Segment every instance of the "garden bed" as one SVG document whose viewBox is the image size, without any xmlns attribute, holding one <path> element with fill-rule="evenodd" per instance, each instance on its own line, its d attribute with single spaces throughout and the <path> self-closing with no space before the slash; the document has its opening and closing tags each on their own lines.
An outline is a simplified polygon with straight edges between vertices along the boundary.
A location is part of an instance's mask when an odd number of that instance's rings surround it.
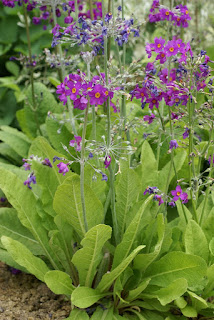
<svg viewBox="0 0 214 320">
<path fill-rule="evenodd" d="M 0 320 L 40 320 L 38 319 L 46 320 L 60 320 L 66 318 L 70 312 L 70 302 L 64 300 L 63 296 L 56 295 L 51 292 L 44 283 L 41 282 L 31 275 L 22 273 L 16 274 L 11 274 L 9 267 L 2 263 L 0 263 Z"/>
</svg>

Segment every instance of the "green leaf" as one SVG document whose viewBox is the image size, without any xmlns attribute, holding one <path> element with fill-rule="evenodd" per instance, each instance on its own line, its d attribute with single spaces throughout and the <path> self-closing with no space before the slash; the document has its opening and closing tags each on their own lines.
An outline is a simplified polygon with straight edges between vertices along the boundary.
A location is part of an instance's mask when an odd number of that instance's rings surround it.
<svg viewBox="0 0 214 320">
<path fill-rule="evenodd" d="M 141 230 L 141 221 L 145 211 L 146 210 L 148 205 L 151 201 L 153 197 L 154 196 L 150 196 L 143 204 L 136 215 L 133 219 L 126 231 L 120 244 L 116 247 L 113 263 L 113 269 L 117 267 L 120 263 L 123 260 L 127 257 L 129 253 L 132 248 L 134 243 L 137 238 L 138 235 Z"/>
<path fill-rule="evenodd" d="M 107 290 L 111 285 L 119 276 L 128 266 L 139 252 L 141 250 L 145 247 L 144 246 L 140 246 L 133 250 L 131 254 L 117 266 L 114 270 L 110 272 L 105 274 L 102 278 L 97 288 L 99 290 L 102 292 Z"/>
<path fill-rule="evenodd" d="M 3 95 L 0 95 L 0 125 L 10 125 L 15 117 L 16 108 L 17 108 L 16 100 L 14 94 L 11 90 L 6 90 Z M 1 89 L 0 92 L 1 94 Z"/>
<path fill-rule="evenodd" d="M 159 214 L 157 217 L 157 233 L 158 239 L 153 252 L 140 254 L 135 258 L 134 263 L 134 268 L 135 268 L 143 272 L 144 271 L 145 271 L 148 266 L 157 258 L 160 253 L 164 238 L 165 232 L 165 227 L 164 218 L 162 214 Z"/>
<path fill-rule="evenodd" d="M 97 197 L 97 198 L 102 202 L 103 206 L 106 200 L 106 193 L 107 185 L 104 181 L 103 182 L 99 176 L 97 179 L 93 179 L 93 177 L 95 172 L 93 168 L 89 165 L 86 165 L 85 167 L 85 171 L 84 175 L 85 183 L 93 190 Z"/>
<path fill-rule="evenodd" d="M 49 271 L 45 274 L 44 279 L 45 282 L 50 289 L 52 291 L 56 294 L 64 294 L 71 295 L 75 288 L 72 283 L 72 281 L 69 275 L 64 272 L 56 270 L 52 270 L 54 271 Z"/>
<path fill-rule="evenodd" d="M 214 255 L 214 237 L 213 237 L 210 242 L 209 245 L 209 249 L 213 257 Z"/>
<path fill-rule="evenodd" d="M 17 165 L 19 165 L 23 164 L 22 159 L 22 157 L 17 154 L 10 146 L 5 143 L 1 142 L 3 143 L 0 143 L 0 154 L 10 161 L 11 162 Z"/>
<path fill-rule="evenodd" d="M 182 296 L 187 290 L 188 284 L 186 280 L 187 279 L 181 278 L 174 281 L 166 287 L 154 292 L 154 296 L 158 299 L 163 306 L 164 306 L 176 299 Z"/>
<path fill-rule="evenodd" d="M 98 289 L 94 289 L 86 287 L 77 287 L 73 292 L 71 296 L 71 301 L 73 305 L 79 308 L 87 308 L 89 307 L 105 296 L 106 296 L 106 293 L 101 293 Z"/>
<path fill-rule="evenodd" d="M 189 291 L 188 292 L 188 293 L 191 299 L 193 308 L 198 312 L 202 310 L 203 309 L 204 309 L 208 308 L 208 304 L 207 303 L 204 299 L 193 292 Z"/>
<path fill-rule="evenodd" d="M 89 317 L 87 313 L 83 310 L 82 310 L 75 309 L 71 311 L 69 318 L 63 319 L 66 320 L 89 320 Z"/>
<path fill-rule="evenodd" d="M 183 298 L 185 297 L 180 297 L 174 300 L 176 301 L 174 301 L 175 305 L 179 308 L 182 309 L 187 305 L 187 301 Z"/>
<path fill-rule="evenodd" d="M 26 273 L 28 273 L 28 271 L 23 267 L 14 261 L 8 252 L 8 251 L 2 248 L 0 248 L 0 261 L 3 262 L 8 265 L 12 267 L 22 271 Z"/>
<path fill-rule="evenodd" d="M 142 190 L 145 191 L 145 189 L 149 186 L 155 186 L 157 185 L 158 173 L 157 161 L 154 154 L 152 149 L 147 141 L 145 140 L 142 146 L 141 155 L 141 171 L 142 169 L 141 176 L 143 177 L 142 182 Z"/>
<path fill-rule="evenodd" d="M 0 136 L 0 140 L 1 140 L 7 144 L 20 156 L 24 158 L 27 157 L 29 148 L 30 148 L 30 142 L 28 138 L 21 132 L 14 128 L 9 127 L 5 126 L 1 126 Z"/>
<path fill-rule="evenodd" d="M 91 320 L 112 320 L 113 318 L 113 308 L 112 308 L 105 310 L 104 310 L 100 307 L 99 306 L 93 314 L 91 318 Z"/>
<path fill-rule="evenodd" d="M 162 257 L 159 261 L 155 262 L 149 266 L 144 275 L 144 279 L 145 277 L 151 278 L 150 284 L 159 286 L 163 287 L 167 286 L 172 282 L 180 278 L 184 278 L 188 281 L 188 286 L 192 286 L 197 284 L 205 276 L 207 268 L 205 261 L 201 258 L 197 256 L 187 254 L 183 252 L 170 252 Z"/>
<path fill-rule="evenodd" d="M 207 240 L 202 229 L 194 220 L 190 220 L 186 228 L 185 232 L 184 241 L 186 253 L 197 255 L 201 257 L 206 261 L 208 260 L 209 253 L 209 249 Z"/>
<path fill-rule="evenodd" d="M 131 301 L 137 298 L 142 292 L 143 291 L 145 290 L 149 283 L 151 279 L 144 279 L 138 286 L 137 288 L 130 291 L 129 290 L 129 294 L 126 300 L 129 301 Z"/>
<path fill-rule="evenodd" d="M 7 61 L 5 65 L 8 71 L 14 75 L 16 77 L 18 77 L 20 70 L 19 66 L 14 62 L 12 61 Z"/>
<path fill-rule="evenodd" d="M 191 306 L 187 305 L 185 308 L 181 309 L 182 314 L 187 317 L 190 318 L 188 317 L 194 318 L 198 316 L 196 315 L 198 315 L 196 310 Z"/>
<path fill-rule="evenodd" d="M 134 170 L 129 168 L 128 161 L 127 162 L 123 161 L 122 163 L 121 161 L 121 170 L 122 174 L 118 175 L 119 180 L 116 186 L 116 208 L 118 224 L 119 231 L 121 238 L 124 233 L 126 228 L 127 220 L 127 215 L 129 215 L 131 206 L 137 201 L 139 194 L 141 190 L 141 185 L 140 180 L 138 176 Z"/>
<path fill-rule="evenodd" d="M 78 271 L 79 275 L 79 279 L 80 285 L 84 285 L 90 287 L 95 276 L 97 267 L 101 261 L 103 256 L 102 253 L 102 249 L 106 241 L 111 238 L 111 234 L 112 230 L 110 226 L 104 225 L 97 225 L 89 230 L 85 235 L 85 236 L 81 242 L 83 248 L 77 251 L 74 255 L 72 259 L 73 264 L 75 265 Z"/>
<path fill-rule="evenodd" d="M 74 176 L 67 178 L 61 186 L 59 186 L 55 194 L 54 201 L 54 210 L 64 218 L 67 222 L 71 224 L 75 231 L 82 237 L 85 233 L 85 229 L 84 225 L 82 208 L 80 186 L 80 177 L 76 175 L 72 175 Z M 84 190 L 85 197 L 86 213 L 86 217 L 89 229 L 98 224 L 101 223 L 103 216 L 103 206 L 94 193 L 86 184 Z"/>
<path fill-rule="evenodd" d="M 32 107 L 33 105 L 31 86 L 28 87 L 25 93 L 26 95 L 26 100 L 27 102 L 24 107 L 25 117 L 26 121 L 25 125 L 22 129 L 27 135 L 29 131 L 32 136 L 32 137 L 36 137 L 38 132 L 38 126 L 40 126 L 45 122 L 47 115 L 48 111 L 55 112 L 59 111 L 61 109 L 50 91 L 46 86 L 41 83 L 34 83 L 34 90 L 36 99 L 36 111 L 33 111 Z M 27 131 L 26 128 L 24 128 L 27 127 Z"/>
<path fill-rule="evenodd" d="M 12 208 L 0 208 L 0 236 L 7 236 L 12 238 L 15 240 L 17 240 L 23 244 L 35 255 L 42 254 L 43 252 L 40 247 L 38 241 L 35 240 L 29 230 L 23 226 L 18 218 L 16 210 Z"/>
<path fill-rule="evenodd" d="M 35 257 L 24 245 L 17 241 L 5 236 L 1 237 L 1 239 L 4 246 L 7 250 L 13 259 L 19 264 L 24 267 L 31 273 L 36 276 L 39 280 L 44 281 L 44 277 L 45 275 L 49 270 L 47 266 L 44 262 L 44 261 L 39 258 Z"/>
<path fill-rule="evenodd" d="M 0 187 L 3 191 L 11 205 L 17 210 L 18 216 L 21 222 L 26 228 L 30 230 L 35 239 L 38 241 L 42 248 L 44 253 L 48 258 L 54 267 L 58 269 L 55 255 L 49 244 L 49 240 L 46 231 L 42 225 L 41 220 L 37 212 L 37 201 L 32 191 L 25 186 L 23 184 L 16 175 L 7 170 L 0 168 L 0 174 L 1 178 L 0 183 Z"/>
</svg>

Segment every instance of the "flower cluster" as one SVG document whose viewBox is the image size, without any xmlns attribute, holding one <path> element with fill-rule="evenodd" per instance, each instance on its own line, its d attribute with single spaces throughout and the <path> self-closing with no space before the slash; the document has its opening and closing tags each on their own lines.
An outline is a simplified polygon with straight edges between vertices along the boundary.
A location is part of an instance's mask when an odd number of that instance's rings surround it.
<svg viewBox="0 0 214 320">
<path fill-rule="evenodd" d="M 171 10 L 164 6 L 160 5 L 160 4 L 159 0 L 154 0 L 152 6 L 150 10 L 149 21 L 152 23 L 166 20 L 171 22 L 176 26 L 186 28 L 188 27 L 188 21 L 191 20 L 187 6 L 181 4 L 176 6 L 176 7 Z"/>
<path fill-rule="evenodd" d="M 99 76 L 94 76 L 91 81 L 87 81 L 84 74 L 78 75 L 80 74 L 71 74 L 65 78 L 64 82 L 59 85 L 56 92 L 59 96 L 60 101 L 62 101 L 64 105 L 67 103 L 68 96 L 73 102 L 74 108 L 82 110 L 86 109 L 88 103 L 95 106 L 102 105 L 110 97 L 110 101 L 114 96 L 114 91 L 117 89 L 112 88 L 108 89 L 105 85 L 104 73 Z M 117 110 L 115 106 L 111 100 L 110 103 L 113 108 L 116 113 Z"/>
<path fill-rule="evenodd" d="M 17 3 L 20 7 L 22 4 L 26 4 L 27 5 L 27 9 L 28 11 L 32 11 L 36 6 L 36 1 L 26 0 L 2 0 L 2 4 L 7 7 L 14 8 Z"/>
<path fill-rule="evenodd" d="M 121 46 L 128 41 L 129 37 L 132 32 L 135 38 L 139 36 L 139 26 L 134 26 L 134 20 L 133 18 L 125 20 L 120 17 L 120 9 L 118 14 L 115 19 L 112 19 L 112 14 L 108 13 L 105 17 L 105 25 L 102 20 L 95 19 L 95 20 L 85 19 L 81 16 L 78 20 L 78 24 L 76 23 L 71 24 L 67 27 L 62 27 L 57 24 L 52 30 L 53 36 L 52 47 L 56 46 L 58 43 L 69 42 L 72 46 L 76 45 L 88 44 L 92 49 L 96 56 L 100 51 L 103 52 L 104 37 L 113 37 L 120 47 Z"/>
</svg>

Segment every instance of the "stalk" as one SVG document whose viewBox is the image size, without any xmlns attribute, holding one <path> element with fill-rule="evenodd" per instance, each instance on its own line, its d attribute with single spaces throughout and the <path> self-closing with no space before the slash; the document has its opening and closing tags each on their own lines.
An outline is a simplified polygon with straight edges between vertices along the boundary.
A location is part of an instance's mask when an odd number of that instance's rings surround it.
<svg viewBox="0 0 214 320">
<path fill-rule="evenodd" d="M 191 100 L 189 97 L 189 105 L 188 109 L 189 115 L 189 152 L 188 156 L 189 160 L 189 182 L 191 199 L 193 210 L 193 215 L 196 222 L 198 223 L 198 219 L 197 214 L 195 202 L 193 198 L 193 191 L 191 186 L 192 182 L 192 174 L 193 172 L 195 176 L 194 164 L 194 160 L 192 158 L 193 147 L 193 132 L 192 121 L 192 117 L 194 113 L 194 109 L 192 113 L 191 111 Z M 191 73 L 191 77 L 192 79 L 192 75 Z M 191 84 L 190 87 L 191 89 Z"/>
<path fill-rule="evenodd" d="M 119 241 L 118 225 L 117 220 L 115 206 L 115 198 L 114 177 L 114 173 L 112 169 L 112 165 L 109 166 L 110 180 L 111 200 L 111 207 L 112 215 L 113 227 L 116 245 Z M 108 151 L 110 149 L 111 141 L 111 119 L 110 100 L 108 96 L 107 103 L 107 147 Z M 108 86 L 108 71 L 107 67 L 108 55 L 107 57 L 108 50 L 107 39 L 105 35 L 104 37 L 104 67 L 106 84 L 107 88 Z M 102 6 L 103 14 L 102 12 L 103 18 L 103 25 L 104 23 L 104 0 L 102 0 Z"/>
<path fill-rule="evenodd" d="M 88 226 L 86 214 L 86 209 L 84 191 L 84 175 L 85 157 L 85 144 L 86 130 L 87 126 L 88 114 L 90 104 L 88 101 L 87 107 L 85 110 L 84 120 L 82 136 L 81 158 L 80 163 L 80 182 L 81 200 L 82 205 L 83 217 L 85 230 L 87 233 L 88 229 Z M 87 64 L 87 72 L 88 78 L 90 81 L 90 64 Z"/>
<path fill-rule="evenodd" d="M 89 0 L 89 5 L 90 11 L 91 19 L 94 20 L 93 7 L 93 5 L 92 0 Z"/>
<path fill-rule="evenodd" d="M 202 211 L 201 216 L 199 220 L 199 225 L 202 225 L 204 214 L 206 206 L 208 199 L 209 193 L 210 195 L 210 190 L 211 184 L 208 185 L 206 190 L 204 203 Z M 208 181 L 212 178 L 213 166 L 213 160 L 214 146 L 212 146 L 211 158 L 210 165 L 210 169 L 208 177 Z"/>
<path fill-rule="evenodd" d="M 32 100 L 32 104 L 33 104 L 31 108 L 34 113 L 34 117 L 37 128 L 41 136 L 42 136 L 42 131 L 41 131 L 37 115 L 36 110 L 37 112 L 37 104 L 35 98 L 34 80 L 33 76 L 32 59 L 32 55 L 31 44 L 29 26 L 28 21 L 28 17 L 26 7 L 27 6 L 23 5 L 24 15 L 25 24 L 26 30 L 27 41 L 28 47 L 28 51 L 30 63 L 30 80 L 31 88 Z"/>
<path fill-rule="evenodd" d="M 72 130 L 75 135 L 77 134 L 74 117 L 72 105 L 70 100 L 68 97 L 67 101 L 67 105 L 68 107 L 69 117 L 71 122 Z M 65 67 L 63 62 L 63 58 L 62 47 L 60 43 L 58 45 L 57 43 L 58 53 L 60 57 L 60 67 L 63 80 L 64 80 L 66 75 L 65 72 Z M 57 23 L 56 11 L 56 7 L 54 1 L 54 0 L 52 0 L 52 11 L 54 23 L 55 26 Z M 75 3 L 75 9 L 77 8 L 76 5 L 77 0 Z M 77 20 L 78 18 L 78 12 L 77 14 Z M 76 10 L 75 11 L 76 13 Z"/>
<path fill-rule="evenodd" d="M 78 5 L 77 0 L 75 0 L 75 14 L 76 22 L 78 22 Z"/>
</svg>

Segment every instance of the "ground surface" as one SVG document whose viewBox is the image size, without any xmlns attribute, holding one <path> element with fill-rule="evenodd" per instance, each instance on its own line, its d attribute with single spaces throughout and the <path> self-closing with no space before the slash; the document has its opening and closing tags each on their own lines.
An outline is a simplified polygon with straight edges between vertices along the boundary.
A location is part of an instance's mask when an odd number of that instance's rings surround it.
<svg viewBox="0 0 214 320">
<path fill-rule="evenodd" d="M 0 320 L 40 320 L 38 319 L 47 320 L 61 320 L 69 316 L 70 310 L 70 301 L 65 301 L 63 296 L 58 296 L 54 294 L 41 282 L 34 277 L 30 275 L 22 273 L 14 275 L 10 272 L 7 266 L 0 262 Z"/>
</svg>

